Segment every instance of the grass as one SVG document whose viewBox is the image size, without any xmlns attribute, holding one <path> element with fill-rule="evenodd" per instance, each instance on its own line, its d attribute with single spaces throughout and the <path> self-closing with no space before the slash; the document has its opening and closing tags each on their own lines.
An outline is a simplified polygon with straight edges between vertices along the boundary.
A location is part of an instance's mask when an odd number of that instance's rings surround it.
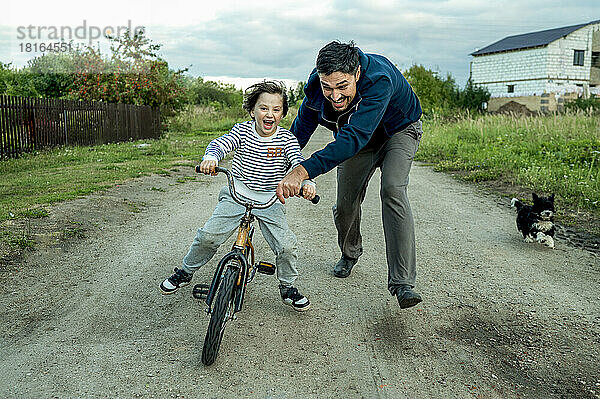
<svg viewBox="0 0 600 399">
<path fill-rule="evenodd" d="M 211 139 L 230 130 L 235 123 L 249 119 L 248 113 L 240 108 L 218 109 L 196 106 L 191 106 L 166 122 L 171 129 L 158 140 L 147 140 L 82 147 L 61 147 L 25 155 L 19 158 L 0 161 L 0 223 L 13 219 L 27 219 L 48 217 L 47 205 L 84 196 L 107 188 L 131 178 L 157 174 L 168 176 L 178 171 L 177 167 L 190 166 L 190 161 L 201 159 L 206 146 Z M 8 248 L 10 252 L 32 248 L 34 242 L 27 233 L 13 233 L 3 226 L 0 230 L 0 248 Z M 292 107 L 281 125 L 288 128 L 296 114 L 296 109 Z M 131 212 L 139 213 L 145 204 L 129 202 L 125 204 Z M 64 231 L 63 237 L 78 237 L 82 234 L 78 228 L 71 228 Z M 185 183 L 193 179 L 186 177 L 177 178 L 177 183 Z M 165 191 L 159 188 L 151 188 L 156 191 Z"/>
<path fill-rule="evenodd" d="M 541 193 L 556 193 L 562 207 L 585 211 L 600 219 L 600 124 L 596 115 L 580 112 L 548 116 L 522 117 L 499 115 L 460 118 L 452 122 L 434 118 L 425 121 L 424 134 L 417 156 L 418 160 L 433 163 L 436 170 L 453 172 L 462 179 L 473 182 L 500 181 Z M 62 147 L 0 162 L 0 223 L 10 219 L 30 219 L 48 217 L 46 205 L 87 195 L 132 178 L 154 174 L 169 176 L 181 166 L 190 166 L 190 161 L 201 159 L 206 145 L 213 138 L 227 131 L 236 123 L 250 118 L 242 109 L 220 110 L 197 107 L 191 107 L 168 122 L 171 129 L 161 139 L 110 144 L 91 147 Z M 30 248 L 33 241 L 25 234 L 15 234 L 1 229 L 0 242 L 11 247 Z M 296 108 L 291 108 L 280 125 L 288 128 L 296 115 Z M 128 206 L 132 212 L 139 212 L 144 204 L 131 202 Z M 186 183 L 188 178 L 178 178 L 178 183 Z"/>
<path fill-rule="evenodd" d="M 163 135 L 162 139 L 111 144 L 89 147 L 62 147 L 0 162 L 0 222 L 10 219 L 43 217 L 48 215 L 44 206 L 58 202 L 83 196 L 104 189 L 131 178 L 149 175 L 154 173 L 170 175 L 174 164 L 181 165 L 190 160 L 198 160 L 202 157 L 205 147 L 214 136 L 210 134 L 201 133 L 175 133 L 171 132 Z M 138 146 L 143 143 L 150 145 Z"/>
<path fill-rule="evenodd" d="M 425 121 L 423 138 L 416 159 L 433 163 L 436 170 L 455 172 L 462 179 L 476 182 L 500 180 L 507 183 L 543 193 L 555 193 L 560 199 L 561 206 L 577 211 L 591 212 L 596 218 L 600 218 L 600 125 L 598 115 L 583 112 L 556 115 L 523 117 L 507 115 L 490 115 L 461 119 L 449 123 L 438 119 Z"/>
</svg>

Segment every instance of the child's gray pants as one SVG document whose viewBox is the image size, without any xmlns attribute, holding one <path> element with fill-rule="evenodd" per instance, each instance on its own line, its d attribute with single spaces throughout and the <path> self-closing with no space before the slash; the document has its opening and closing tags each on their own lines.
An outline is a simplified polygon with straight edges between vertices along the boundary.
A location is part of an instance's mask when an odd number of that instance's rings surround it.
<svg viewBox="0 0 600 399">
<path fill-rule="evenodd" d="M 202 228 L 198 229 L 196 236 L 187 254 L 183 260 L 183 270 L 189 273 L 193 273 L 210 260 L 216 252 L 219 246 L 225 242 L 239 226 L 240 221 L 245 212 L 245 208 L 233 200 L 226 186 L 219 192 L 219 201 L 212 215 Z M 282 285 L 293 285 L 298 275 L 296 267 L 297 257 L 297 243 L 296 236 L 289 228 L 285 215 L 285 208 L 281 203 L 277 202 L 267 209 L 256 209 L 251 211 L 258 221 L 260 229 L 266 241 L 276 256 L 276 264 L 277 276 Z"/>
</svg>

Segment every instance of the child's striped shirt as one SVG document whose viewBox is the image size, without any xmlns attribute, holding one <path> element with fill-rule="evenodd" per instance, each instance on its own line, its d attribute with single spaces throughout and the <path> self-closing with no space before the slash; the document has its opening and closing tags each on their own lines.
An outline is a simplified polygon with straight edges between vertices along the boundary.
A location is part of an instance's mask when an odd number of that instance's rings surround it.
<svg viewBox="0 0 600 399">
<path fill-rule="evenodd" d="M 253 200 L 264 202 L 268 201 L 275 192 L 277 185 L 287 173 L 289 168 L 293 168 L 299 165 L 304 159 L 297 140 L 289 130 L 279 127 L 275 133 L 268 137 L 262 137 L 256 132 L 254 120 L 235 124 L 229 133 L 212 140 L 207 147 L 203 160 L 212 159 L 220 162 L 227 153 L 235 150 L 231 170 L 236 182 L 235 188 L 238 193 Z M 244 183 L 241 187 L 239 183 Z"/>
</svg>

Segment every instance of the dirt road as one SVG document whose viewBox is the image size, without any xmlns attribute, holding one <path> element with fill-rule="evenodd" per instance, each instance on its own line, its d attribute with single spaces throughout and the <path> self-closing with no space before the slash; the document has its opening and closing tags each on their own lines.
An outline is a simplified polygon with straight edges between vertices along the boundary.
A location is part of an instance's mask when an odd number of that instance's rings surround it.
<svg viewBox="0 0 600 399">
<path fill-rule="evenodd" d="M 61 232 L 38 237 L 50 244 L 28 255 L 25 260 L 0 271 L 0 398 L 336 398 L 600 398 L 600 263 L 596 255 L 558 242 L 555 250 L 523 242 L 515 228 L 515 212 L 508 207 L 509 199 L 486 194 L 423 166 L 414 165 L 409 190 L 417 227 L 418 289 L 425 301 L 413 309 L 401 310 L 385 288 L 386 269 L 378 189 L 378 174 L 373 178 L 364 204 L 363 229 L 365 252 L 349 279 L 335 279 L 330 272 L 339 255 L 330 209 L 335 197 L 335 171 L 317 179 L 322 201 L 316 206 L 296 198 L 287 205 L 289 221 L 300 242 L 300 288 L 312 301 L 312 310 L 300 315 L 279 302 L 276 278 L 259 274 L 249 288 L 244 310 L 228 325 L 217 363 L 205 368 L 199 360 L 208 321 L 203 306 L 192 298 L 190 285 L 171 297 L 159 295 L 158 284 L 181 260 L 196 231 L 210 215 L 225 177 L 203 177 L 179 185 L 175 180 L 192 172 L 183 168 L 169 177 L 158 176 L 136 180 L 96 195 L 56 206 L 45 224 L 55 223 Z M 324 131 L 311 140 L 306 155 L 325 144 L 331 136 Z M 275 260 L 259 233 L 256 245 L 262 260 Z M 194 282 L 209 281 L 215 260 L 194 277 Z M 42 234 L 42 226 L 31 227 Z"/>
</svg>

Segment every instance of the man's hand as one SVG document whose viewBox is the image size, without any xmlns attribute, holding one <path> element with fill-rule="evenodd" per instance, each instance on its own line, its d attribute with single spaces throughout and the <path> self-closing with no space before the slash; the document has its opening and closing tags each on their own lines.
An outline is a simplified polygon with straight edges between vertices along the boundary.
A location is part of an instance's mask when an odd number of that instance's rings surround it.
<svg viewBox="0 0 600 399">
<path fill-rule="evenodd" d="M 309 178 L 308 174 L 305 168 L 300 164 L 287 174 L 279 183 L 277 187 L 276 192 L 277 196 L 281 202 L 281 203 L 285 204 L 285 198 L 292 197 L 298 195 L 300 191 L 301 185 L 304 180 Z"/>
<path fill-rule="evenodd" d="M 200 165 L 200 171 L 205 174 L 210 175 L 217 175 L 217 173 L 215 169 L 218 165 L 216 161 L 212 160 L 203 160 Z"/>
<path fill-rule="evenodd" d="M 306 183 L 302 186 L 302 197 L 308 200 L 312 200 L 315 197 L 316 193 L 316 188 L 314 184 Z"/>
</svg>

